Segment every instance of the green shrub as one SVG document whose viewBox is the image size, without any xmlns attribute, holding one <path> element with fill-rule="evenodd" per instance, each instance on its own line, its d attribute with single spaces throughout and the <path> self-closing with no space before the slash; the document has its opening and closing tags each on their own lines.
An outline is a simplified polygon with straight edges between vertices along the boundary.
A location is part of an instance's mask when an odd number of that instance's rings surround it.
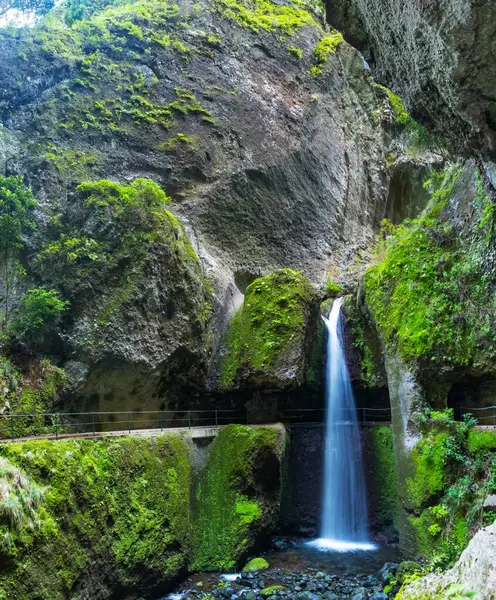
<svg viewBox="0 0 496 600">
<path fill-rule="evenodd" d="M 41 287 L 32 289 L 21 299 L 21 306 L 16 313 L 10 328 L 13 333 L 39 339 L 42 332 L 46 326 L 54 323 L 68 307 L 70 302 L 61 300 L 56 290 Z"/>
</svg>

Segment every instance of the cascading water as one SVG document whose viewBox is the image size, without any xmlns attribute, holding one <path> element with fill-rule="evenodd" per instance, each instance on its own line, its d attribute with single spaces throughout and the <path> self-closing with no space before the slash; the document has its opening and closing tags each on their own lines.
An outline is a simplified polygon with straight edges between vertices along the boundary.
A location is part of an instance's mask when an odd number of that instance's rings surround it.
<svg viewBox="0 0 496 600">
<path fill-rule="evenodd" d="M 309 544 L 323 550 L 348 551 L 359 550 L 372 550 L 377 548 L 368 541 L 367 510 L 359 431 L 357 420 L 355 403 L 343 349 L 342 340 L 341 311 L 342 298 L 334 301 L 329 317 L 325 321 L 328 333 L 326 379 L 326 403 L 327 407 L 323 502 L 322 514 L 321 537 Z"/>
</svg>

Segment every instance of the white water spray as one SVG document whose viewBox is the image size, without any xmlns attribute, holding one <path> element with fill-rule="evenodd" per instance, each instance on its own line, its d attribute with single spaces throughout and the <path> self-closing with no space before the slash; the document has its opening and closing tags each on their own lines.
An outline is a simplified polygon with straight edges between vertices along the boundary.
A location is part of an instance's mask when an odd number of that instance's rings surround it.
<svg viewBox="0 0 496 600">
<path fill-rule="evenodd" d="M 316 548 L 341 552 L 377 549 L 368 539 L 368 522 L 359 430 L 357 420 L 355 403 L 343 349 L 342 339 L 341 310 L 342 298 L 335 299 L 328 319 L 324 319 L 328 332 L 326 380 L 326 403 L 327 407 L 325 457 L 324 464 L 324 482 L 321 537 L 309 543 Z"/>
</svg>

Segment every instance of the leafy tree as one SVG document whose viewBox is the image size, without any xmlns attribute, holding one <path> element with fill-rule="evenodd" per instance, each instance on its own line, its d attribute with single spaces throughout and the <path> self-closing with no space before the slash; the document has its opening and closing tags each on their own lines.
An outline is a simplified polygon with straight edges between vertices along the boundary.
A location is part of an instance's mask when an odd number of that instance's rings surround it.
<svg viewBox="0 0 496 600">
<path fill-rule="evenodd" d="M 70 303 L 66 301 L 61 300 L 56 290 L 41 287 L 29 290 L 27 294 L 23 297 L 21 305 L 16 314 L 12 324 L 12 329 L 14 333 L 27 335 L 33 337 L 39 337 L 40 332 L 47 323 L 56 319 L 66 310 Z"/>
<path fill-rule="evenodd" d="M 43 15 L 50 11 L 55 6 L 55 0 L 0 0 L 0 17 L 6 14 L 9 10 L 14 9 L 23 12 L 33 12 L 39 15 Z"/>
<path fill-rule="evenodd" d="M 19 249 L 22 248 L 22 235 L 35 229 L 35 223 L 30 217 L 30 213 L 37 204 L 30 190 L 24 186 L 22 179 L 17 177 L 0 178 L 0 251 L 4 264 L 5 287 L 4 302 L 4 327 L 9 318 L 9 309 L 11 289 L 19 272 L 19 266 L 13 262 Z"/>
<path fill-rule="evenodd" d="M 64 12 L 64 17 L 67 24 L 70 25 L 76 21 L 88 19 L 94 14 L 101 11 L 110 5 L 129 4 L 130 0 L 66 0 L 63 6 Z"/>
</svg>

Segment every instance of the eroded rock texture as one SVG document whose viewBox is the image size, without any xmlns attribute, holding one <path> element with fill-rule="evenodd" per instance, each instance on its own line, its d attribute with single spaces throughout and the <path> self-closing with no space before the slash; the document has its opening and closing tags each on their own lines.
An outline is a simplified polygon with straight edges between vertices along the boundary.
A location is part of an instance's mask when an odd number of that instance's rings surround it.
<svg viewBox="0 0 496 600">
<path fill-rule="evenodd" d="M 496 23 L 494 19 L 494 6 L 492 0 L 443 0 L 439 2 L 428 0 L 413 0 L 407 3 L 400 0 L 327 0 L 327 20 L 342 31 L 348 41 L 363 51 L 373 67 L 375 76 L 397 90 L 406 101 L 409 108 L 442 137 L 449 139 L 456 154 L 463 152 L 469 154 L 474 151 L 490 154 L 494 160 L 496 149 Z"/>
<path fill-rule="evenodd" d="M 29 274 L 25 286 L 49 281 L 37 267 L 37 254 L 55 240 L 61 222 L 66 236 L 97 234 L 107 239 L 115 235 L 94 216 L 82 213 L 81 198 L 74 190 L 82 181 L 106 179 L 124 184 L 139 178 L 152 179 L 172 197 L 171 213 L 181 218 L 201 263 L 186 268 L 173 241 L 145 245 L 149 255 L 132 291 L 126 283 L 130 259 L 123 255 L 113 274 L 120 296 L 101 285 L 82 297 L 72 288 L 72 310 L 46 351 L 67 367 L 87 408 L 160 408 L 200 395 L 207 385 L 207 372 L 217 369 L 218 361 L 209 357 L 219 351 L 232 311 L 240 305 L 245 288 L 256 278 L 283 266 L 301 270 L 316 284 L 330 271 L 350 282 L 357 279 L 357 272 L 346 272 L 359 249 L 366 250 L 383 217 L 409 207 L 388 207 L 388 187 L 396 163 L 416 172 L 418 159 L 402 157 L 401 126 L 396 125 L 386 93 L 373 82 L 359 54 L 346 43 L 338 44 L 314 73 L 315 49 L 324 36 L 323 15 L 291 2 L 265 3 L 272 25 L 242 1 L 234 10 L 223 0 L 184 1 L 179 4 L 143 0 L 127 7 L 113 8 L 69 28 L 56 23 L 17 33 L 4 33 L 0 43 L 3 60 L 0 69 L 0 166 L 5 173 L 22 176 L 38 198 L 37 232 L 30 237 L 24 262 Z M 209 275 L 213 284 L 213 320 L 208 327 L 209 286 L 203 275 Z M 111 325 L 97 317 L 109 302 L 115 308 Z M 171 228 L 187 244 L 180 223 Z"/>
</svg>

